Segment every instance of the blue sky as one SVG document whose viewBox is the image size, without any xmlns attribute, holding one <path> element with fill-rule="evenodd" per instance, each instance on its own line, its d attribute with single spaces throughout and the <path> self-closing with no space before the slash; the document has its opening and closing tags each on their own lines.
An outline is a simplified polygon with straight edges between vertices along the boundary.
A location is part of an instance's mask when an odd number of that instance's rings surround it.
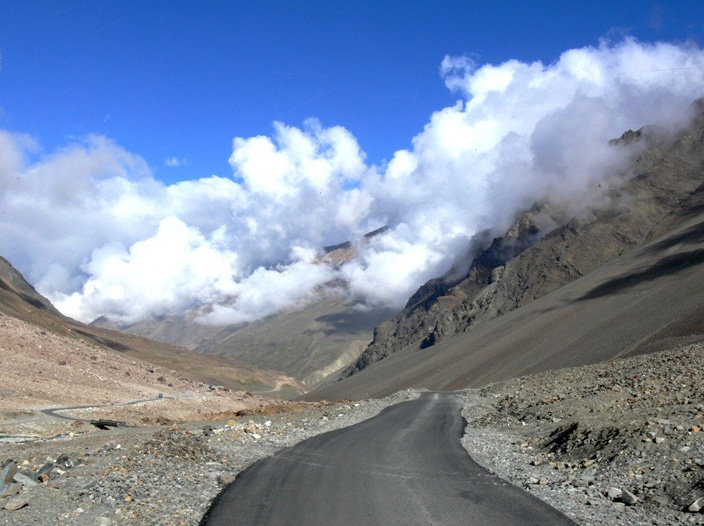
<svg viewBox="0 0 704 526">
<path fill-rule="evenodd" d="M 390 159 L 396 150 L 409 147 L 412 137 L 421 132 L 432 112 L 452 104 L 457 97 L 446 88 L 437 70 L 445 55 L 467 55 L 481 65 L 512 60 L 552 62 L 566 49 L 598 44 L 599 38 L 619 38 L 626 33 L 643 41 L 702 42 L 704 23 L 700 2 L 609 1 L 571 2 L 437 2 L 385 1 L 378 2 L 304 1 L 211 2 L 159 1 L 10 1 L 0 3 L 0 127 L 33 135 L 48 152 L 90 132 L 105 135 L 146 159 L 155 177 L 166 182 L 232 173 L 228 161 L 234 136 L 271 135 L 274 120 L 299 127 L 307 117 L 318 117 L 324 126 L 342 125 L 353 133 L 372 164 Z M 167 157 L 186 161 L 186 166 L 166 167 Z"/>
<path fill-rule="evenodd" d="M 401 307 L 423 282 L 468 264 L 477 234 L 502 235 L 521 212 L 540 201 L 575 214 L 595 205 L 619 184 L 630 151 L 608 147 L 610 139 L 649 123 L 672 131 L 686 125 L 693 99 L 704 96 L 704 19 L 700 1 L 480 2 L 318 2 L 14 1 L 0 1 L 0 252 L 64 313 L 86 322 L 103 315 L 123 324 L 200 308 L 207 323 L 248 322 L 296 305 L 341 282 L 348 299 L 363 307 Z M 339 268 L 319 264 L 320 248 L 349 240 L 356 244 L 358 257 Z M 365 233 L 384 226 L 384 233 L 363 242 Z"/>
</svg>

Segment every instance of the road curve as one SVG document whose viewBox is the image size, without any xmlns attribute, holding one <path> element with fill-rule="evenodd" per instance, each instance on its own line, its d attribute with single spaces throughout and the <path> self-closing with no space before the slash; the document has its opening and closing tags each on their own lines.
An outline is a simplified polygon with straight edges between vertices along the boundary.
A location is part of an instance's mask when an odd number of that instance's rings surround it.
<svg viewBox="0 0 704 526">
<path fill-rule="evenodd" d="M 374 526 L 539 525 L 575 525 L 569 519 L 541 501 L 486 471 L 471 459 L 460 443 L 464 424 L 458 395 L 449 393 L 425 393 L 418 399 L 391 406 L 375 417 L 351 427 L 320 435 L 254 464 L 238 476 L 235 482 L 223 490 L 201 521 L 201 526 Z"/>
<path fill-rule="evenodd" d="M 79 418 L 68 415 L 63 415 L 58 412 L 75 410 L 99 408 L 123 406 L 135 405 L 148 402 L 157 401 L 174 397 L 167 397 L 163 396 L 153 398 L 136 400 L 128 402 L 117 404 L 88 405 L 67 407 L 67 406 L 56 407 L 52 408 L 40 409 L 41 413 L 47 416 L 62 419 L 89 422 L 90 419 Z"/>
</svg>

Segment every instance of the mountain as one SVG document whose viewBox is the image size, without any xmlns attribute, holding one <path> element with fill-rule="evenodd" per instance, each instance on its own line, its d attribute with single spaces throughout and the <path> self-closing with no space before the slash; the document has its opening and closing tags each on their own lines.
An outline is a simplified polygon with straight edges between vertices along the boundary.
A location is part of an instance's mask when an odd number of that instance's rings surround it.
<svg viewBox="0 0 704 526">
<path fill-rule="evenodd" d="M 382 308 L 365 311 L 355 310 L 353 303 L 339 292 L 327 291 L 305 305 L 296 307 L 262 320 L 245 325 L 224 328 L 213 337 L 200 343 L 194 350 L 205 354 L 232 357 L 262 368 L 274 368 L 296 378 L 308 386 L 314 386 L 328 376 L 337 372 L 356 360 L 370 342 L 374 327 L 395 313 L 391 310 Z"/>
<path fill-rule="evenodd" d="M 298 380 L 308 387 L 314 386 L 328 376 L 339 371 L 355 361 L 371 341 L 374 327 L 394 315 L 395 311 L 384 307 L 361 311 L 346 296 L 343 283 L 331 283 L 320 288 L 313 297 L 304 302 L 284 311 L 255 322 L 216 326 L 199 323 L 199 317 L 208 310 L 190 311 L 181 315 L 143 321 L 126 327 L 116 327 L 104 319 L 95 320 L 91 325 L 116 329 L 160 341 L 184 346 L 201 354 L 236 359 L 255 367 L 280 371 Z M 325 247 L 317 263 L 338 267 L 354 259 L 358 245 L 384 232 L 386 226 L 365 234 L 356 244 L 350 241 Z"/>
<path fill-rule="evenodd" d="M 434 389 L 456 389 L 481 385 L 538 372 L 601 362 L 624 356 L 632 356 L 698 342 L 704 339 L 704 236 L 704 213 L 700 213 L 668 233 L 615 259 L 582 277 L 513 311 L 484 322 L 467 331 L 448 336 L 431 347 L 421 348 L 420 342 L 414 342 L 342 381 L 330 380 L 304 397 L 310 399 L 362 398 L 381 396 L 410 386 Z"/>
<path fill-rule="evenodd" d="M 663 233 L 679 224 L 674 214 L 665 224 L 661 220 L 679 206 L 683 206 L 704 181 L 704 116 L 701 112 L 702 104 L 699 100 L 694 106 L 700 110 L 691 126 L 673 137 L 650 128 L 627 132 L 619 139 L 611 142 L 613 148 L 642 141 L 644 147 L 622 177 L 622 185 L 607 195 L 599 205 L 591 207 L 558 226 L 565 211 L 553 209 L 548 204 L 538 205 L 518 218 L 515 224 L 504 237 L 496 239 L 475 257 L 464 278 L 458 282 L 443 278 L 429 282 L 411 298 L 402 312 L 376 328 L 373 341 L 357 361 L 341 374 L 347 377 L 417 341 L 423 348 L 432 346 L 449 335 L 470 330 L 480 324 L 516 309 L 586 274 L 627 251 L 651 239 L 655 232 Z"/>
<path fill-rule="evenodd" d="M 510 231 L 479 252 L 461 280 L 448 276 L 429 282 L 414 295 L 401 313 L 376 328 L 373 342 L 358 359 L 339 376 L 342 381 L 328 381 L 309 397 L 350 397 L 380 395 L 402 387 L 417 386 L 439 389 L 475 385 L 553 368 L 584 364 L 661 349 L 668 345 L 702 337 L 702 285 L 701 254 L 698 248 L 704 221 L 704 102 L 695 102 L 696 116 L 689 127 L 673 136 L 650 128 L 626 132 L 612 147 L 640 141 L 642 148 L 621 178 L 621 184 L 599 201 L 555 228 L 549 220 L 559 225 L 560 213 L 541 203 L 519 217 Z"/>
<path fill-rule="evenodd" d="M 85 325 L 61 314 L 47 299 L 40 295 L 6 259 L 0 257 L 0 313 L 22 321 L 38 329 L 85 344 L 96 345 L 120 356 L 162 367 L 186 376 L 194 381 L 225 386 L 234 390 L 245 390 L 272 393 L 290 397 L 303 392 L 303 386 L 297 381 L 278 372 L 261 370 L 233 359 L 229 359 L 199 355 L 182 347 L 149 340 L 145 338 L 99 327 Z"/>
</svg>

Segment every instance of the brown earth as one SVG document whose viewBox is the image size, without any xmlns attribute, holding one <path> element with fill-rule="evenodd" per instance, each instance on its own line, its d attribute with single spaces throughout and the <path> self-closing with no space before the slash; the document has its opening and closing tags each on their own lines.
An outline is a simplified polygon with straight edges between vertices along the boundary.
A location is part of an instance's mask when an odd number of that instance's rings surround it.
<svg viewBox="0 0 704 526">
<path fill-rule="evenodd" d="M 71 421 L 57 421 L 39 414 L 40 409 L 74 406 L 107 406 L 87 411 L 74 411 L 67 414 L 87 418 L 112 418 L 136 424 L 148 421 L 177 422 L 206 419 L 228 413 L 257 410 L 266 404 L 284 404 L 279 402 L 225 389 L 211 389 L 208 385 L 193 381 L 175 370 L 132 359 L 100 346 L 86 339 L 82 340 L 57 335 L 18 319 L 0 314 L 0 432 L 12 434 L 41 431 L 55 432 L 58 427 L 67 428 Z M 124 405 L 137 400 L 150 400 L 136 405 Z M 157 398 L 160 393 L 164 399 Z"/>
<path fill-rule="evenodd" d="M 178 346 L 150 340 L 134 335 L 80 323 L 59 313 L 48 300 L 39 294 L 8 261 L 0 257 L 0 312 L 28 323 L 47 333 L 66 337 L 73 341 L 94 344 L 117 355 L 178 371 L 192 381 L 225 386 L 234 390 L 256 391 L 287 398 L 293 397 L 305 390 L 299 382 L 277 371 L 262 370 L 234 359 L 203 356 Z M 1 381 L 8 372 L 3 369 L 0 373 Z"/>
</svg>

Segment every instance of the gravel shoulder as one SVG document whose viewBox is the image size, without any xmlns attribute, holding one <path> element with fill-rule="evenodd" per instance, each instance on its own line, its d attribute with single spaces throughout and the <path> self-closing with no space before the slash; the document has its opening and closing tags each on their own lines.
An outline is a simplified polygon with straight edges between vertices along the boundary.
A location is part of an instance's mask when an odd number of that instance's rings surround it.
<svg viewBox="0 0 704 526">
<path fill-rule="evenodd" d="M 196 526 L 214 497 L 242 470 L 258 460 L 315 435 L 354 424 L 376 415 L 386 406 L 417 397 L 417 392 L 404 391 L 384 399 L 331 404 L 323 403 L 289 404 L 243 410 L 225 419 L 203 422 L 94 431 L 84 424 L 74 424 L 72 435 L 59 439 L 19 444 L 5 443 L 2 447 L 0 478 L 0 496 L 0 525 L 73 525 L 78 526 L 141 525 Z"/>
<path fill-rule="evenodd" d="M 473 458 L 496 474 L 543 499 L 582 525 L 657 525 L 704 524 L 704 365 L 704 345 L 697 345 L 589 366 L 554 371 L 499 383 L 466 392 L 463 414 L 469 423 L 462 443 Z"/>
</svg>

